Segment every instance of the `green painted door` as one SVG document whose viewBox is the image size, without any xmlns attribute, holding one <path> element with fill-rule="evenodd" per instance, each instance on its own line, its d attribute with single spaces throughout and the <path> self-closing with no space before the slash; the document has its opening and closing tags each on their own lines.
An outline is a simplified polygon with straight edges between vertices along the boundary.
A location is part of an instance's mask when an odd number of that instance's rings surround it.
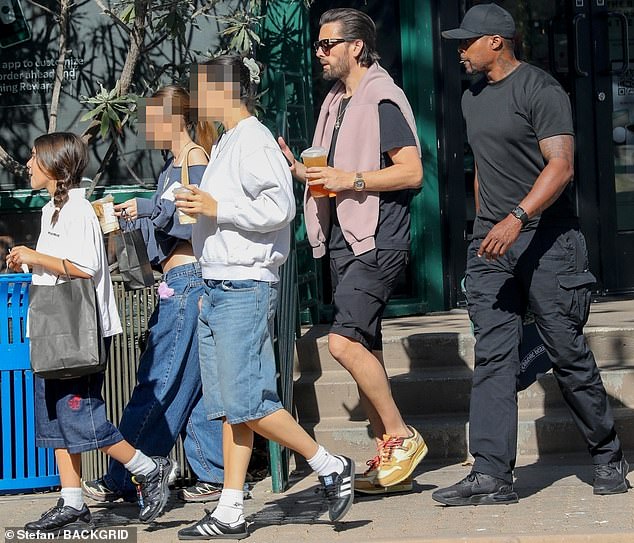
<svg viewBox="0 0 634 543">
<path fill-rule="evenodd" d="M 424 187 L 414 198 L 412 205 L 412 243 L 411 260 L 386 311 L 386 316 L 403 316 L 445 309 L 447 304 L 444 282 L 439 180 L 437 156 L 436 112 L 434 72 L 434 39 L 432 0 L 403 0 L 393 3 L 378 1 L 326 1 L 315 3 L 309 12 L 301 3 L 290 0 L 278 0 L 269 3 L 267 10 L 265 44 L 260 56 L 269 66 L 265 100 L 268 120 L 278 134 L 286 134 L 296 153 L 312 139 L 315 114 L 330 85 L 322 80 L 310 44 L 317 34 L 319 15 L 332 7 L 354 7 L 367 13 L 376 21 L 378 32 L 378 46 L 383 58 L 382 63 L 407 94 L 415 113 L 424 156 Z M 305 239 L 305 230 L 301 214 L 302 186 L 297 186 L 298 216 L 295 235 L 298 245 L 299 294 L 302 322 L 306 324 L 329 320 L 331 292 L 327 259 L 314 262 Z"/>
</svg>

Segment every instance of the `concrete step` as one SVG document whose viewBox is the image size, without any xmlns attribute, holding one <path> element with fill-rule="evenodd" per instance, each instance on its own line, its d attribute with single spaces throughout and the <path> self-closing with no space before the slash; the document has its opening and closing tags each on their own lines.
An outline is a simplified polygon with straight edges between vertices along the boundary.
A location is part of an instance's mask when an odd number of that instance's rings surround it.
<svg viewBox="0 0 634 543">
<path fill-rule="evenodd" d="M 467 457 L 468 409 L 474 359 L 473 350 L 475 342 L 465 312 L 456 311 L 443 315 L 429 315 L 386 321 L 384 328 L 384 350 L 387 371 L 391 378 L 394 396 L 406 420 L 420 429 L 430 445 L 430 457 L 460 459 Z M 313 326 L 297 343 L 295 401 L 299 420 L 325 445 L 334 451 L 341 451 L 362 462 L 374 455 L 374 441 L 369 437 L 367 422 L 359 404 L 356 386 L 350 377 L 329 354 L 327 344 L 328 326 Z M 617 427 L 626 446 L 634 449 L 634 313 L 631 301 L 593 305 L 589 326 L 585 330 L 588 343 L 595 355 L 618 422 Z M 524 454 L 537 455 L 585 450 L 585 446 L 563 402 L 553 375 L 548 375 L 519 395 L 519 430 L 518 449 Z"/>
<path fill-rule="evenodd" d="M 352 421 L 336 418 L 323 419 L 318 423 L 308 423 L 303 425 L 316 441 L 333 453 L 343 454 L 354 459 L 357 465 L 363 466 L 364 462 L 376 454 L 375 442 L 370 436 L 368 423 L 364 421 Z M 465 459 L 467 454 L 468 415 L 459 416 L 439 415 L 432 417 L 419 417 L 407 419 L 407 423 L 417 428 L 422 434 L 430 449 L 429 458 L 434 459 L 446 458 L 455 459 Z"/>
<path fill-rule="evenodd" d="M 390 370 L 404 372 L 410 370 L 437 368 L 474 368 L 474 356 L 473 352 L 475 340 L 471 333 L 467 331 L 444 332 L 440 331 L 427 332 L 424 328 L 415 328 L 404 324 L 401 328 L 394 324 L 384 333 L 384 352 L 386 367 Z M 634 366 L 634 325 L 627 327 L 587 327 L 585 331 L 587 340 L 600 366 L 605 360 L 613 364 Z M 330 355 L 327 344 L 327 324 L 311 327 L 297 342 L 295 369 L 296 373 L 312 372 L 325 372 L 342 369 L 340 365 Z"/>
<path fill-rule="evenodd" d="M 472 372 L 468 367 L 443 370 L 415 370 L 401 374 L 391 374 L 390 379 L 393 395 L 403 416 L 415 416 L 428 413 L 445 414 L 469 412 Z M 345 370 L 327 372 L 322 375 L 318 373 L 304 373 L 294 382 L 294 399 L 300 422 L 305 423 L 322 419 L 339 417 L 358 421 L 365 420 L 365 414 L 360 405 L 356 384 Z M 616 364 L 606 364 L 606 369 L 602 369 L 602 378 L 613 407 L 634 407 L 634 368 L 623 368 Z M 565 407 L 559 388 L 553 375 L 548 374 L 519 395 L 519 409 L 552 408 Z"/>
<path fill-rule="evenodd" d="M 392 392 L 403 415 L 414 415 L 426 413 L 459 413 L 468 411 L 472 372 L 467 369 L 458 369 L 453 371 L 415 371 L 390 377 Z M 365 413 L 361 408 L 356 384 L 348 372 L 343 370 L 328 372 L 321 376 L 315 373 L 303 374 L 294 384 L 294 400 L 301 422 L 318 420 L 322 418 L 342 417 L 352 420 L 365 420 Z"/>
<path fill-rule="evenodd" d="M 394 332 L 388 336 L 384 336 L 383 344 L 386 367 L 390 369 L 416 369 L 448 367 L 473 367 L 473 353 L 474 339 L 471 334 L 451 332 L 415 333 L 403 335 Z M 341 369 L 341 365 L 329 354 L 327 342 L 327 326 L 319 325 L 312 328 L 296 342 L 296 360 L 295 368 L 296 372 L 324 372 Z"/>
<path fill-rule="evenodd" d="M 519 419 L 520 423 L 518 431 L 518 454 L 539 455 L 561 453 L 567 453 L 586 450 L 586 446 L 567 409 L 533 409 L 520 412 Z M 634 447 L 634 409 L 623 407 L 613 409 L 617 432 L 625 450 Z"/>
<path fill-rule="evenodd" d="M 600 365 L 601 377 L 612 407 L 617 408 L 623 407 L 634 409 L 634 366 L 623 366 L 617 363 L 604 363 Z M 566 407 L 560 389 L 554 376 L 550 373 L 541 377 L 538 382 L 518 394 L 519 409 L 532 409 L 544 407 L 546 409 Z"/>
<path fill-rule="evenodd" d="M 522 411 L 519 416 L 518 435 L 518 454 L 540 456 L 549 454 L 585 452 L 586 447 L 567 409 L 536 409 Z M 369 435 L 367 422 L 349 420 L 338 418 L 326 418 L 317 423 L 307 423 L 303 425 L 319 443 L 334 453 L 350 456 L 360 466 L 375 454 L 374 442 Z M 406 418 L 407 422 L 419 430 L 429 446 L 429 459 L 449 459 L 464 460 L 468 453 L 468 415 L 436 415 L 425 417 Z M 625 449 L 634 449 L 634 410 L 627 408 L 614 408 L 614 414 L 618 433 Z"/>
</svg>

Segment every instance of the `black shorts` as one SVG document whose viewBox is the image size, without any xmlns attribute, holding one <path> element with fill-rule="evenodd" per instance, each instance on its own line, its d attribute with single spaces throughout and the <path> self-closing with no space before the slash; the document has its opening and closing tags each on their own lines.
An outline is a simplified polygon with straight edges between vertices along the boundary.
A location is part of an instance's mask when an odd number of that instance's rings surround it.
<svg viewBox="0 0 634 543">
<path fill-rule="evenodd" d="M 398 277 L 407 265 L 410 252 L 403 250 L 375 249 L 358 256 L 352 254 L 331 258 L 330 262 L 335 312 L 334 319 L 330 332 L 358 341 L 368 349 L 378 351 L 382 350 L 381 320 L 385 308 L 394 288 Z"/>
</svg>

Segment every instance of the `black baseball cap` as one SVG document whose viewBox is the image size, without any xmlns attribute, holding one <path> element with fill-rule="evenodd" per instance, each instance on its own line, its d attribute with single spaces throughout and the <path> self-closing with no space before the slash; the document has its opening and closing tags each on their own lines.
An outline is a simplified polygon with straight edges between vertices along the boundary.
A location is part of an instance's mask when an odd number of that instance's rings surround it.
<svg viewBox="0 0 634 543">
<path fill-rule="evenodd" d="M 442 32 L 442 36 L 447 39 L 452 39 L 463 40 L 488 35 L 498 35 L 504 38 L 512 39 L 515 34 L 515 23 L 510 13 L 495 3 L 475 5 L 467 11 L 461 23 L 459 28 L 447 30 Z"/>
</svg>

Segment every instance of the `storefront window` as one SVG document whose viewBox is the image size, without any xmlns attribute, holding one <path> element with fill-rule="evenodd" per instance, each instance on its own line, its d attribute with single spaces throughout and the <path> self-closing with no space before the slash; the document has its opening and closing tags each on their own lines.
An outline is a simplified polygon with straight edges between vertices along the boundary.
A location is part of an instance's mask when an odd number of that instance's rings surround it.
<svg viewBox="0 0 634 543">
<path fill-rule="evenodd" d="M 0 144 L 3 150 L 21 164 L 25 164 L 31 153 L 31 145 L 35 137 L 48 131 L 53 105 L 53 92 L 59 58 L 59 27 L 55 13 L 59 8 L 55 2 L 31 2 L 24 0 L 7 0 L 0 11 Z M 102 87 L 111 91 L 121 76 L 128 54 L 130 38 L 93 2 L 71 3 L 63 66 L 59 105 L 55 110 L 57 131 L 67 130 L 82 134 L 90 123 L 81 117 L 95 105 L 86 103 L 88 97 L 96 97 Z M 208 18 L 202 17 L 197 24 L 183 30 L 183 39 L 171 38 L 164 18 L 156 28 L 148 29 L 145 46 L 137 64 L 131 90 L 139 94 L 147 94 L 161 85 L 174 82 L 186 83 L 186 68 L 200 53 L 216 48 L 219 38 Z M 109 160 L 102 184 L 153 184 L 164 161 L 158 152 L 146 150 L 144 135 L 137 136 L 132 130 L 127 130 L 118 138 L 116 160 Z M 98 137 L 96 143 L 91 143 L 91 161 L 86 173 L 90 178 L 95 174 L 112 140 L 113 129 L 103 137 Z M 27 177 L 16 175 L 9 169 L 0 164 L 0 190 L 29 189 Z M 116 108 L 111 106 L 112 117 Z M 164 17 L 165 11 L 157 10 Z"/>
<path fill-rule="evenodd" d="M 634 46 L 634 37 L 631 32 L 634 19 L 634 0 L 609 0 L 607 4 L 612 13 L 608 21 L 609 59 L 612 71 L 613 127 L 615 182 L 617 226 L 618 231 L 634 231 L 634 69 L 629 67 Z M 627 48 L 623 42 L 623 26 L 626 22 L 629 30 Z M 623 16 L 615 16 L 617 9 Z M 624 58 L 625 54 L 631 58 Z"/>
</svg>

